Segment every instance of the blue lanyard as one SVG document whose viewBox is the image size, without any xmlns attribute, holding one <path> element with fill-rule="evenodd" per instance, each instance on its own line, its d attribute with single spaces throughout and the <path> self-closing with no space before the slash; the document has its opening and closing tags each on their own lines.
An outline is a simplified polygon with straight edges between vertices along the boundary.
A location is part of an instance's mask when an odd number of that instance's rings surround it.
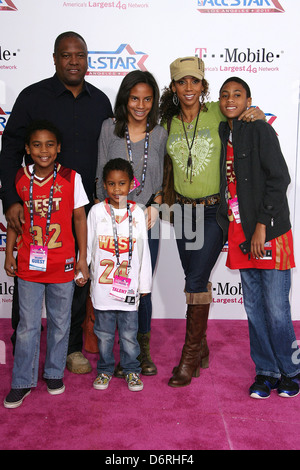
<svg viewBox="0 0 300 470">
<path fill-rule="evenodd" d="M 129 223 L 129 242 L 128 263 L 128 274 L 131 267 L 132 256 L 133 248 L 133 231 L 132 214 L 129 203 L 127 203 L 127 208 Z M 117 265 L 119 268 L 120 264 L 120 255 L 118 239 L 117 232 L 117 228 L 114 211 L 111 205 L 109 204 L 111 215 L 112 225 L 114 240 L 115 250 L 117 261 Z"/>
<path fill-rule="evenodd" d="M 53 202 L 53 197 L 54 183 L 56 179 L 57 173 L 57 167 L 56 162 L 54 166 L 53 177 L 53 182 L 50 191 L 48 206 L 47 214 L 46 231 L 45 241 L 44 246 L 46 246 L 48 242 L 51 217 L 52 208 Z M 34 239 L 33 227 L 34 223 L 33 198 L 33 184 L 34 180 L 35 168 L 33 168 L 30 180 L 30 189 L 29 194 L 30 200 L 29 198 L 30 206 L 30 230 L 34 244 L 35 240 Z"/>
<path fill-rule="evenodd" d="M 141 179 L 141 184 L 140 188 L 136 190 L 136 195 L 138 195 L 143 191 L 146 177 L 147 167 L 148 154 L 149 146 L 149 135 L 150 137 L 149 128 L 149 121 L 147 121 L 146 133 L 144 147 L 144 157 L 142 174 Z M 129 159 L 131 165 L 134 165 L 132 153 L 131 143 L 128 128 L 126 124 L 125 132 L 126 142 Z"/>
</svg>

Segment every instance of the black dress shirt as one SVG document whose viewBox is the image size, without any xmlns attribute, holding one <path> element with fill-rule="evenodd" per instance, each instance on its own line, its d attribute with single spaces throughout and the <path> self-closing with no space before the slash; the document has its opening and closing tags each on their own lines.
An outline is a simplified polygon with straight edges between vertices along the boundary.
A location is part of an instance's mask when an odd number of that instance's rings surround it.
<svg viewBox="0 0 300 470">
<path fill-rule="evenodd" d="M 109 99 L 103 92 L 91 84 L 84 82 L 83 91 L 75 98 L 71 92 L 67 89 L 55 74 L 54 76 L 31 85 L 23 90 L 16 100 L 2 137 L 2 147 L 0 157 L 0 175 L 1 185 L 0 196 L 2 200 L 4 213 L 14 202 L 20 202 L 15 186 L 15 176 L 23 161 L 24 155 L 26 164 L 32 163 L 31 159 L 25 153 L 24 137 L 26 129 L 33 120 L 44 119 L 52 122 L 62 133 L 62 139 L 61 152 L 56 160 L 66 167 L 74 169 L 81 175 L 84 187 L 91 203 L 93 199 L 98 151 L 98 140 L 101 130 L 102 122 L 113 114 Z"/>
</svg>

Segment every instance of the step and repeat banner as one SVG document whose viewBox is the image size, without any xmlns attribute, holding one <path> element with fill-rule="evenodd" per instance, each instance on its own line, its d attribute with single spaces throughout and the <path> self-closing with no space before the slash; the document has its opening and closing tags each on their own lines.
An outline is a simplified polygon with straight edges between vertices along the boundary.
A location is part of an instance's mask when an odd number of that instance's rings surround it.
<svg viewBox="0 0 300 470">
<path fill-rule="evenodd" d="M 276 131 L 289 168 L 292 182 L 288 191 L 295 244 L 296 264 L 300 264 L 299 246 L 300 226 L 299 156 L 299 84 L 300 70 L 298 48 L 300 36 L 299 29 L 300 2 L 293 0 L 127 0 L 103 2 L 87 1 L 34 0 L 0 0 L 0 139 L 17 96 L 24 87 L 53 75 L 55 71 L 52 57 L 55 38 L 62 32 L 70 30 L 78 32 L 85 38 L 89 50 L 87 80 L 108 94 L 113 107 L 118 88 L 125 74 L 135 69 L 148 70 L 155 76 L 161 90 L 170 83 L 169 64 L 176 58 L 182 56 L 197 55 L 204 60 L 207 79 L 210 85 L 210 100 L 217 101 L 219 88 L 225 79 L 233 75 L 239 76 L 248 82 L 252 91 L 253 103 L 261 108 Z M 153 297 L 153 318 L 183 318 L 185 314 L 184 279 L 172 230 L 164 221 L 162 225 L 162 237 L 158 262 L 154 278 Z M 225 319 L 245 319 L 239 272 L 231 271 L 225 267 L 226 245 L 212 273 L 213 301 L 210 318 Z M 6 238 L 6 222 L 1 209 L 0 214 L 0 318 L 10 317 L 13 291 L 13 281 L 7 277 L 3 269 Z M 300 271 L 297 267 L 293 271 L 291 296 L 293 319 L 300 320 Z"/>
</svg>

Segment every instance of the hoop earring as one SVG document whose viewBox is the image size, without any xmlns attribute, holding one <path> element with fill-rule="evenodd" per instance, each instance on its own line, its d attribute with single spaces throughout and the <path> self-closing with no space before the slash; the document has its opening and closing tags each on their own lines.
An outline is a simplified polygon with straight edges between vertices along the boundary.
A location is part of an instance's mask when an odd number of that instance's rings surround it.
<svg viewBox="0 0 300 470">
<path fill-rule="evenodd" d="M 176 93 L 176 91 L 173 95 L 173 103 L 177 108 L 179 105 L 179 99 Z"/>
</svg>

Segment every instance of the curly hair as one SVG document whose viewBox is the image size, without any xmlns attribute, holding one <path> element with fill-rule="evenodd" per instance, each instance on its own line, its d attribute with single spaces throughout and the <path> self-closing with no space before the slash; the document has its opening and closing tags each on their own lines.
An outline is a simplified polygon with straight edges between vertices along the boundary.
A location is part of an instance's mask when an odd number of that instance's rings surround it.
<svg viewBox="0 0 300 470">
<path fill-rule="evenodd" d="M 159 110 L 159 114 L 160 118 L 162 124 L 166 123 L 168 120 L 180 113 L 180 104 L 177 106 L 174 104 L 173 99 L 174 94 L 172 88 L 173 80 L 169 87 L 164 87 L 160 102 Z M 206 112 L 207 108 L 205 104 L 205 99 L 207 99 L 209 95 L 209 85 L 206 79 L 202 79 L 202 84 L 204 88 L 201 94 L 200 103 L 202 107 L 202 110 Z"/>
<path fill-rule="evenodd" d="M 116 158 L 108 161 L 105 165 L 103 169 L 103 173 L 102 178 L 104 182 L 106 182 L 108 175 L 111 171 L 121 171 L 126 172 L 131 182 L 134 178 L 134 174 L 133 171 L 132 166 L 128 161 L 122 158 Z"/>
</svg>

